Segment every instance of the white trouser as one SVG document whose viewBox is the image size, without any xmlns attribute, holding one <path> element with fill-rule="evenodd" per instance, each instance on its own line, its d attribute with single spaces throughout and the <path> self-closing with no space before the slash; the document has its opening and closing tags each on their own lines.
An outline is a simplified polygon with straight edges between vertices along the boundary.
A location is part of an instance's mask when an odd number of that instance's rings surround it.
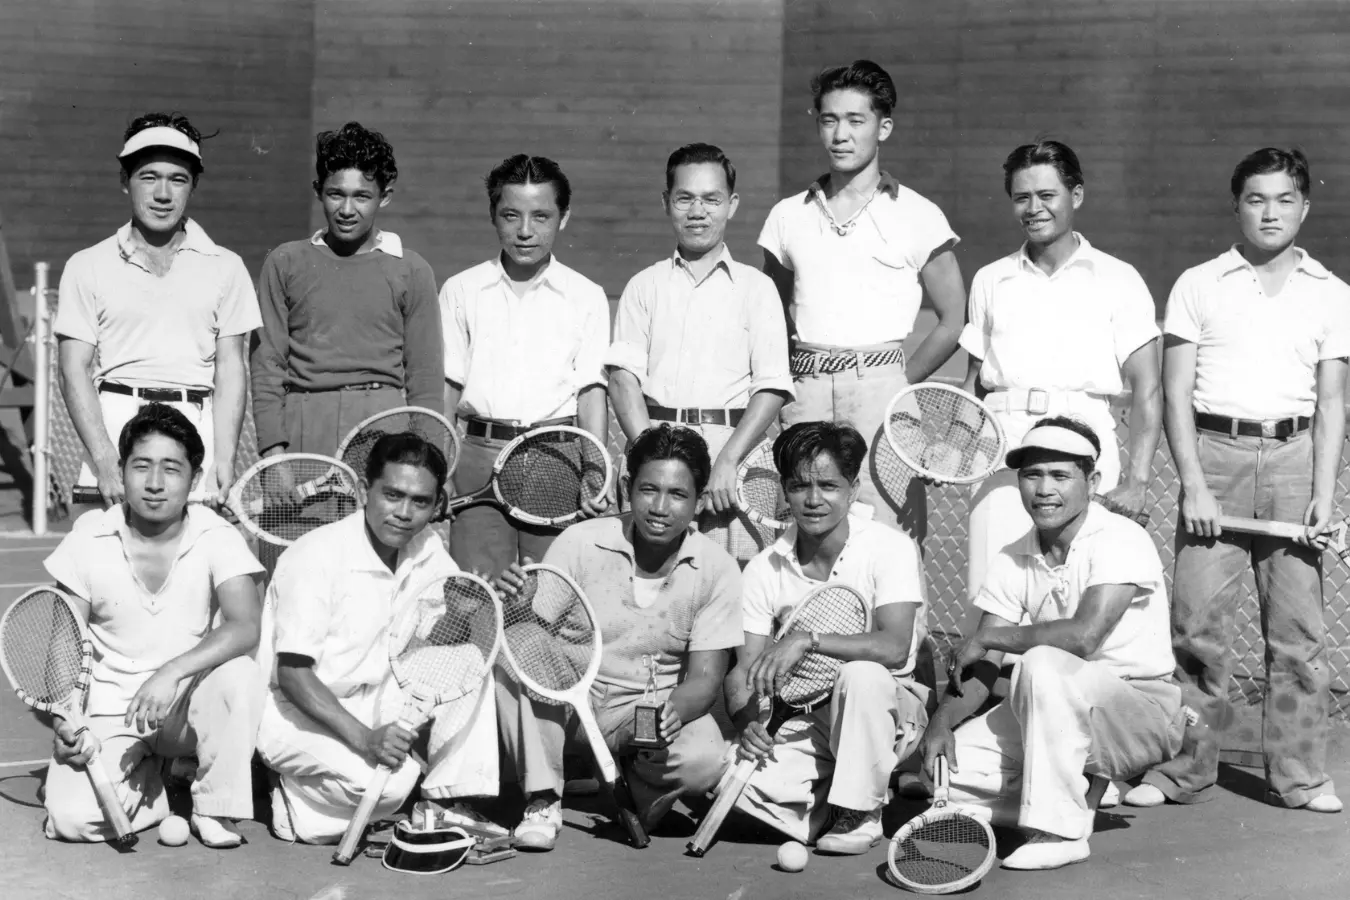
<svg viewBox="0 0 1350 900">
<path fill-rule="evenodd" d="M 968 527 L 968 544 L 966 589 L 968 600 L 976 596 L 993 559 L 1005 546 L 1026 534 L 1034 525 L 1022 504 L 1015 471 L 1002 468 L 976 486 L 971 499 Z M 1096 467 L 1101 476 L 1099 491 L 1105 493 L 1120 483 L 1121 459 L 1111 407 L 1106 399 L 1076 392 L 1049 392 L 1050 412 L 1034 413 L 1007 407 L 1022 405 L 1019 401 L 1026 392 L 997 392 L 987 396 L 986 401 L 1003 427 L 1009 449 L 1018 446 L 1035 422 L 1050 415 L 1068 415 L 1082 420 L 1092 427 L 1101 442 L 1102 451 Z"/>
<path fill-rule="evenodd" d="M 1069 839 L 1087 838 L 1092 832 L 1094 812 L 1087 804 L 1088 774 L 1119 780 L 1130 778 L 1175 754 L 1180 748 L 1183 720 L 1179 687 L 1168 679 L 1124 680 L 1100 662 L 1090 662 L 1053 647 L 1039 646 L 1024 653 L 1013 674 L 1010 695 L 989 712 L 960 725 L 955 732 L 955 757 L 950 773 L 951 803 L 984 812 L 995 824 L 1043 831 Z"/>
<path fill-rule="evenodd" d="M 800 842 L 812 841 L 828 821 L 829 805 L 871 812 L 888 802 L 888 783 L 895 768 L 914 750 L 928 722 L 923 698 L 926 690 L 907 679 L 897 679 L 879 663 L 854 661 L 841 665 L 831 702 L 809 713 L 789 719 L 777 733 L 787 741 L 774 749 L 774 760 L 762 761 L 735 807 Z"/>
<path fill-rule="evenodd" d="M 341 837 L 377 767 L 372 760 L 356 752 L 273 690 L 267 701 L 258 738 L 258 750 L 265 763 L 280 776 L 280 787 L 297 840 L 309 843 L 334 843 Z M 437 799 L 497 795 L 499 782 L 496 714 L 493 693 L 489 688 L 434 709 L 428 748 L 428 768 L 421 795 Z M 406 697 L 391 676 L 380 686 L 366 688 L 338 700 L 346 710 L 370 728 L 397 721 Z M 389 779 L 373 816 L 375 820 L 395 813 L 410 794 L 421 770 L 411 755 Z"/>
<path fill-rule="evenodd" d="M 122 429 L 141 407 L 151 402 L 138 397 L 101 391 L 98 395 L 105 425 L 113 446 L 117 448 Z M 197 430 L 206 450 L 202 468 L 204 484 L 214 460 L 214 425 L 212 396 L 207 396 L 200 404 L 183 401 L 165 403 L 184 414 Z M 85 452 L 76 485 L 96 488 L 97 478 L 93 469 L 91 455 Z"/>
</svg>

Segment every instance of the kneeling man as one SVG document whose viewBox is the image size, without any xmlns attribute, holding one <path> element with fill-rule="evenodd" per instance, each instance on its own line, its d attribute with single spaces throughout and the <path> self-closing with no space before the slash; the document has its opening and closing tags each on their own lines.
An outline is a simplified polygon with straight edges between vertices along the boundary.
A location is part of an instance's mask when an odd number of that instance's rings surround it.
<svg viewBox="0 0 1350 900">
<path fill-rule="evenodd" d="M 201 479 L 205 449 L 200 435 L 182 412 L 157 402 L 142 406 L 121 430 L 118 449 L 125 496 L 122 503 L 83 515 L 45 563 L 47 570 L 87 617 L 95 652 L 85 711 L 104 763 L 116 774 L 117 791 L 137 832 L 158 824 L 171 813 L 161 777 L 166 761 L 195 754 L 200 759 L 192 785 L 192 829 L 207 846 L 226 849 L 243 842 L 230 820 L 253 818 L 250 766 L 261 709 L 262 680 L 251 656 L 259 638 L 258 576 L 262 569 L 235 528 L 207 507 L 187 504 L 189 493 Z M 73 841 L 107 841 L 112 835 L 83 768 L 93 747 L 58 718 L 54 754 L 45 782 L 46 837 Z"/>
<path fill-rule="evenodd" d="M 257 745 L 264 762 L 279 776 L 272 793 L 273 832 L 281 840 L 335 844 L 341 837 L 378 765 L 394 770 L 374 811 L 375 819 L 396 813 L 412 791 L 422 770 L 410 752 L 415 735 L 396 724 L 407 699 L 391 674 L 388 630 L 427 581 L 460 571 L 428 524 L 442 501 L 448 465 L 440 450 L 415 434 L 386 435 L 373 446 L 365 471 L 366 506 L 343 520 L 313 530 L 283 552 L 268 591 L 264 633 L 264 671 L 272 674 Z M 433 801 L 439 821 L 496 835 L 505 834 L 460 799 L 496 795 L 498 782 L 495 710 L 490 692 L 480 690 L 433 710 L 423 796 Z"/>
<path fill-rule="evenodd" d="M 1100 479 L 1094 467 L 1101 448 L 1094 430 L 1078 420 L 1058 417 L 1039 420 L 1006 461 L 1017 472 L 1022 502 L 1034 522 L 1033 529 L 997 554 L 974 601 L 982 613 L 976 632 L 953 654 L 948 689 L 924 736 L 924 761 L 930 774 L 936 757 L 945 754 L 951 770 L 952 803 L 983 809 L 996 825 L 1016 826 L 1029 833 L 1029 841 L 1003 860 L 1005 869 L 1048 869 L 1087 859 L 1094 818 L 1086 774 L 1117 781 L 1132 777 L 1179 751 L 1184 718 L 1174 668 L 1162 566 L 1154 542 L 1142 527 L 1091 502 Z M 965 721 L 984 704 L 997 677 L 1004 653 L 1019 654 L 1008 697 L 984 715 Z"/>
</svg>

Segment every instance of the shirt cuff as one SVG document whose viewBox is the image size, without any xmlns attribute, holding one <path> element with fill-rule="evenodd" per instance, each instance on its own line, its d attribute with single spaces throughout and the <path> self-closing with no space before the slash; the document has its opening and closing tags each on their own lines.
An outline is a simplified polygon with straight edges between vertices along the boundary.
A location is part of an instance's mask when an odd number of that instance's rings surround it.
<svg viewBox="0 0 1350 900">
<path fill-rule="evenodd" d="M 958 341 L 960 347 L 972 355 L 983 361 L 988 358 L 988 338 L 981 330 L 970 324 L 966 324 L 963 328 Z"/>
<path fill-rule="evenodd" d="M 1006 620 L 1016 622 L 1020 620 L 1023 612 L 1022 608 L 1011 608 L 1007 605 L 991 597 L 987 593 L 981 592 L 974 601 L 974 606 L 981 610 L 998 616 Z"/>
<path fill-rule="evenodd" d="M 786 394 L 790 401 L 797 399 L 791 376 L 786 374 L 771 376 L 757 377 L 752 380 L 748 390 L 748 396 L 761 391 L 777 391 Z"/>
<path fill-rule="evenodd" d="M 604 357 L 604 366 L 609 367 L 620 368 L 633 374 L 638 380 L 640 384 L 646 381 L 648 358 L 647 352 L 635 343 L 624 341 L 612 343 Z"/>
</svg>

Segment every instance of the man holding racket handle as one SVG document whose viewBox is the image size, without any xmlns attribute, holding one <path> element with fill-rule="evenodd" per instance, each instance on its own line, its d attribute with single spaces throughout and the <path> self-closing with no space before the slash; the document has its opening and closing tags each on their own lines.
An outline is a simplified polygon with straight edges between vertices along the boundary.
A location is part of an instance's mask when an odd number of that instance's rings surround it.
<svg viewBox="0 0 1350 900">
<path fill-rule="evenodd" d="M 626 438 L 631 442 L 655 420 L 690 426 L 705 439 L 714 462 L 698 526 L 743 565 L 773 539 L 773 531 L 754 524 L 736 508 L 737 466 L 795 394 L 788 369 L 786 329 L 782 307 L 771 280 L 753 268 L 733 260 L 724 240 L 726 226 L 738 208 L 735 168 L 720 148 L 702 143 L 680 147 L 668 158 L 663 203 L 678 245 L 673 255 L 643 270 L 629 281 L 620 299 L 612 343 L 607 356 L 610 398 Z"/>
<path fill-rule="evenodd" d="M 740 570 L 727 553 L 691 526 L 712 465 L 704 442 L 693 430 L 662 423 L 640 434 L 628 450 L 626 479 L 632 510 L 624 515 L 598 518 L 569 527 L 554 543 L 543 561 L 569 575 L 588 599 L 595 628 L 602 633 L 602 657 L 588 698 L 605 747 L 626 774 L 643 828 L 655 827 L 680 796 L 699 796 L 714 787 L 726 766 L 728 742 L 710 713 L 728 669 L 732 650 L 741 645 Z M 563 706 L 543 702 L 499 667 L 498 705 L 505 757 L 512 760 L 529 802 L 523 820 L 514 830 L 517 848 L 552 850 L 560 830 L 564 748 L 576 732 L 576 716 Z M 504 653 L 518 646 L 512 612 L 525 573 L 513 566 L 500 579 L 506 622 Z M 636 744 L 638 706 L 657 706 L 655 740 Z M 559 676 L 572 680 L 565 666 Z"/>
<path fill-rule="evenodd" d="M 44 565 L 87 622 L 96 653 L 84 708 L 90 731 L 77 737 L 64 719 L 57 719 L 54 757 L 45 778 L 46 836 L 69 841 L 110 840 L 110 829 L 82 768 L 90 761 L 91 741 L 99 746 L 98 763 L 108 768 L 133 832 L 155 826 L 171 813 L 160 771 L 170 759 L 195 755 L 199 761 L 192 785 L 192 829 L 208 847 L 229 848 L 243 842 L 231 820 L 253 818 L 250 762 L 261 711 L 261 678 L 252 657 L 259 639 L 258 564 L 237 530 L 210 509 L 186 502 L 190 491 L 201 479 L 205 447 L 194 426 L 181 411 L 155 402 L 142 407 L 123 427 L 119 440 L 125 498 L 120 504 L 82 516 Z"/>
<path fill-rule="evenodd" d="M 745 647 L 726 683 L 727 706 L 741 731 L 739 758 L 761 761 L 734 807 L 805 843 L 814 840 L 819 853 L 862 854 L 882 838 L 881 812 L 889 797 L 888 783 L 895 768 L 916 747 L 925 726 L 928 690 L 912 680 L 916 653 L 924 631 L 925 608 L 916 543 L 904 533 L 849 513 L 868 448 L 861 435 L 849 425 L 820 422 L 793 425 L 777 437 L 773 452 L 794 522 L 775 544 L 752 560 L 744 574 Z M 829 583 L 846 585 L 865 609 L 872 628 L 847 632 L 799 630 L 772 641 L 775 627 L 809 601 L 813 589 Z M 760 714 L 760 698 L 772 698 L 813 659 L 830 661 L 820 706 L 787 719 L 776 734 L 769 733 Z"/>
<path fill-rule="evenodd" d="M 1133 777 L 1179 750 L 1184 717 L 1169 638 L 1168 607 L 1160 558 L 1150 535 L 1136 523 L 1091 501 L 1101 479 L 1094 468 L 1102 450 L 1094 428 L 1073 418 L 1055 417 L 1038 421 L 1006 459 L 1017 473 L 1020 498 L 1034 525 L 1021 539 L 1008 545 L 994 559 L 974 603 L 981 614 L 977 628 L 951 655 L 947 690 L 922 739 L 928 774 L 941 755 L 950 767 L 951 803 L 992 818 L 993 825 L 1015 826 L 1028 833 L 1028 841 L 1003 859 L 1005 869 L 1050 869 L 1087 859 L 1095 811 L 1088 799 L 1088 774 L 1118 781 Z M 1007 699 L 977 717 L 998 678 L 1005 654 L 1020 654 Z"/>
<path fill-rule="evenodd" d="M 437 535 L 426 528 L 444 499 L 447 464 L 438 448 L 415 434 L 390 434 L 376 441 L 367 459 L 365 508 L 342 520 L 311 531 L 283 553 L 266 597 L 272 619 L 265 627 L 260 662 L 271 680 L 258 737 L 258 752 L 277 777 L 272 793 L 272 828 L 278 839 L 311 843 L 336 843 L 346 830 L 365 791 L 381 765 L 391 771 L 373 811 L 375 819 L 390 815 L 402 805 L 422 771 L 409 752 L 416 734 L 398 723 L 407 698 L 392 675 L 389 647 L 392 627 L 406 609 L 423 601 L 416 593 L 423 584 L 459 572 Z M 421 790 L 441 822 L 495 835 L 506 834 L 464 802 L 465 798 L 497 795 L 496 715 L 490 692 L 479 689 L 431 711 L 428 771 Z M 445 636 L 452 643 L 464 640 L 458 634 Z"/>
</svg>

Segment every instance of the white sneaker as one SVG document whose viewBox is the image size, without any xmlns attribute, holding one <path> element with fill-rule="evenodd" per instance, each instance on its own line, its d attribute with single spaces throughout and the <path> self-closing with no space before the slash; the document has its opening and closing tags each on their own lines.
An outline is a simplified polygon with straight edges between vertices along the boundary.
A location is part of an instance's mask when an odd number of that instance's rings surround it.
<svg viewBox="0 0 1350 900">
<path fill-rule="evenodd" d="M 514 830 L 515 846 L 520 849 L 543 852 L 554 849 L 562 824 L 561 801 L 551 794 L 533 798 L 525 809 L 521 822 Z"/>
<path fill-rule="evenodd" d="M 836 855 L 857 855 L 865 853 L 882 839 L 881 808 L 865 811 L 836 807 L 837 818 L 828 833 L 817 839 L 816 846 L 817 852 Z"/>
<path fill-rule="evenodd" d="M 271 790 L 271 803 L 272 815 L 271 829 L 273 834 L 277 839 L 293 843 L 297 840 L 293 827 L 288 806 L 286 802 L 280 784 L 275 784 Z"/>
<path fill-rule="evenodd" d="M 1037 831 L 1031 833 L 1026 842 L 1002 861 L 1002 868 L 1018 870 L 1045 870 L 1057 868 L 1088 859 L 1090 852 L 1087 839 L 1070 840 L 1059 836 Z"/>
<path fill-rule="evenodd" d="M 1343 809 L 1342 801 L 1335 794 L 1322 794 L 1314 797 L 1300 808 L 1314 812 L 1335 814 L 1340 813 Z"/>
<path fill-rule="evenodd" d="M 1150 808 L 1163 805 L 1167 799 L 1164 793 L 1157 787 L 1151 784 L 1140 784 L 1126 793 L 1123 799 L 1124 804 L 1131 807 Z"/>
<path fill-rule="evenodd" d="M 1114 782 L 1109 782 L 1098 804 L 1098 809 L 1109 809 L 1118 806 L 1121 800 L 1121 794 Z"/>
<path fill-rule="evenodd" d="M 243 837 L 234 827 L 233 823 L 228 819 L 192 813 L 190 820 L 191 831 L 196 833 L 202 844 L 213 849 L 228 849 L 240 846 L 243 842 Z"/>
<path fill-rule="evenodd" d="M 448 802 L 433 800 L 428 811 L 434 814 L 438 827 L 459 827 L 472 834 L 478 834 L 490 837 L 503 837 L 510 833 L 506 828 L 493 822 L 467 802 L 463 801 Z"/>
</svg>

